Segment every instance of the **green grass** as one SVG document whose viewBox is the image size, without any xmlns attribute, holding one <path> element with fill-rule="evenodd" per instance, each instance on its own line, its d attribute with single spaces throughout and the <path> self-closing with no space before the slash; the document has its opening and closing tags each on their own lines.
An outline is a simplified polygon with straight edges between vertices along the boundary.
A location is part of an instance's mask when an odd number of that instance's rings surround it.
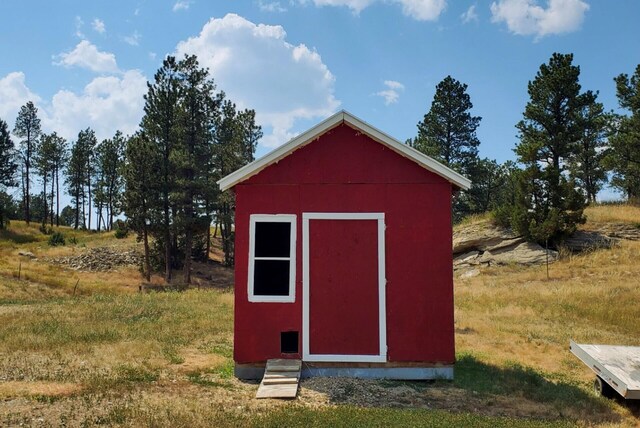
<svg viewBox="0 0 640 428">
<path fill-rule="evenodd" d="M 568 422 L 550 421 L 534 421 L 508 418 L 481 416 L 468 413 L 461 413 L 457 414 L 434 410 L 367 409 L 347 406 L 316 411 L 305 409 L 288 409 L 270 413 L 252 422 L 250 426 L 259 427 L 302 427 L 306 428 L 317 427 L 352 427 L 356 426 L 367 427 L 479 427 L 565 427 L 574 426 Z"/>
<path fill-rule="evenodd" d="M 304 383 L 300 399 L 293 401 L 255 401 L 256 383 L 241 382 L 233 377 L 233 296 L 230 292 L 197 290 L 146 294 L 132 293 L 127 283 L 140 280 L 136 272 L 109 274 L 71 272 L 23 259 L 21 280 L 16 279 L 16 248 L 25 248 L 39 255 L 57 254 L 74 248 L 50 248 L 36 227 L 18 223 L 0 236 L 0 426 L 29 425 L 39 418 L 54 426 L 167 426 L 178 427 L 235 426 L 261 427 L 382 426 L 434 427 L 438 426 L 521 427 L 587 425 L 634 425 L 637 411 L 591 394 L 588 370 L 567 353 L 568 338 L 616 343 L 640 337 L 637 320 L 640 295 L 634 281 L 640 273 L 636 260 L 640 244 L 626 244 L 619 248 L 571 258 L 552 265 L 552 279 L 548 282 L 539 268 L 504 267 L 484 270 L 481 276 L 456 282 L 456 346 L 458 352 L 454 382 L 342 381 L 339 388 L 324 388 Z M 63 230 L 84 245 L 107 245 L 116 239 L 110 235 Z M 69 385 L 69 393 L 49 393 L 41 384 Z M 27 404 L 16 410 L 7 403 L 19 396 Z M 79 295 L 70 296 L 76 280 L 80 279 Z"/>
</svg>

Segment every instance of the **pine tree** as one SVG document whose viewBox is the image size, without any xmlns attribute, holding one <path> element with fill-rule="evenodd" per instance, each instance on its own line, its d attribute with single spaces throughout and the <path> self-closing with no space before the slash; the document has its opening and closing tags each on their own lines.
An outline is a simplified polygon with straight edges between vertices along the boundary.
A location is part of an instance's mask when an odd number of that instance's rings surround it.
<svg viewBox="0 0 640 428">
<path fill-rule="evenodd" d="M 172 211 L 170 196 L 175 187 L 174 171 L 175 167 L 171 157 L 174 147 L 177 143 L 177 127 L 179 103 L 181 97 L 180 90 L 180 79 L 177 61 L 175 57 L 169 56 L 163 62 L 162 67 L 156 72 L 153 84 L 148 82 L 148 91 L 145 97 L 144 115 L 141 125 L 141 129 L 145 136 L 156 148 L 160 155 L 160 195 L 162 202 L 162 227 L 156 228 L 155 232 L 160 234 L 164 245 L 165 281 L 170 282 L 172 278 Z"/>
<path fill-rule="evenodd" d="M 86 214 L 86 209 L 88 204 L 89 214 L 91 209 L 90 187 L 91 179 L 93 172 L 92 158 L 96 140 L 94 132 L 89 128 L 79 132 L 78 137 L 71 150 L 66 176 L 65 184 L 75 206 L 75 217 L 74 228 L 82 227 L 87 229 Z M 87 195 L 89 191 L 89 202 L 87 202 Z M 80 222 L 80 216 L 82 216 L 82 222 Z"/>
<path fill-rule="evenodd" d="M 37 147 L 37 151 L 34 155 L 34 164 L 38 173 L 42 179 L 43 187 L 42 195 L 43 199 L 43 206 L 44 214 L 42 218 L 42 229 L 44 229 L 49 216 L 49 210 L 53 207 L 48 205 L 47 200 L 47 182 L 54 169 L 53 159 L 56 146 L 56 144 L 53 140 L 53 134 L 42 134 L 40 143 Z"/>
<path fill-rule="evenodd" d="M 511 217 L 513 228 L 529 239 L 540 242 L 556 241 L 574 232 L 577 225 L 584 222 L 583 210 L 585 205 L 585 199 L 576 188 L 576 181 L 567 174 L 567 167 L 579 152 L 579 144 L 585 133 L 585 126 L 582 115 L 591 102 L 590 93 L 581 94 L 579 80 L 580 68 L 572 64 L 573 56 L 554 53 L 548 64 L 542 64 L 534 80 L 529 82 L 528 89 L 530 99 L 525 108 L 523 120 L 517 124 L 520 141 L 515 150 L 519 161 L 526 167 L 520 175 L 519 188 Z"/>
<path fill-rule="evenodd" d="M 597 101 L 597 94 L 588 91 L 585 95 L 586 104 L 581 113 L 580 119 L 582 123 L 583 133 L 579 141 L 577 152 L 570 162 L 570 173 L 582 190 L 588 202 L 596 202 L 597 193 L 601 190 L 607 179 L 607 172 L 603 164 L 603 160 L 606 154 L 607 136 L 609 127 L 610 117 L 604 111 L 604 106 Z"/>
<path fill-rule="evenodd" d="M 625 116 L 619 115 L 614 118 L 613 123 L 614 132 L 609 140 L 610 146 L 605 159 L 605 165 L 614 172 L 610 185 L 624 192 L 629 201 L 640 202 L 640 63 L 636 68 L 634 74 L 630 77 L 626 74 L 621 74 L 614 79 L 616 84 L 617 96 L 620 107 L 628 111 L 631 115 Z"/>
<path fill-rule="evenodd" d="M 262 132 L 260 127 L 255 124 L 255 114 L 247 113 L 238 113 L 235 104 L 229 100 L 225 100 L 222 105 L 221 112 L 216 128 L 216 132 L 214 152 L 215 164 L 219 179 L 233 172 L 248 163 L 253 157 L 255 150 L 255 144 Z M 220 223 L 223 251 L 225 255 L 225 264 L 231 267 L 234 263 L 234 233 L 233 228 L 235 213 L 234 198 L 230 192 L 225 192 L 218 195 L 216 206 L 216 220 Z M 243 115 L 243 119 L 238 118 Z"/>
<path fill-rule="evenodd" d="M 111 230 L 113 227 L 113 217 L 119 213 L 120 199 L 122 191 L 123 181 L 121 174 L 121 168 L 124 161 L 124 150 L 126 141 L 121 132 L 117 131 L 113 138 L 104 140 L 97 148 L 94 160 L 96 181 L 94 179 L 94 203 L 98 220 L 98 230 L 103 223 L 106 230 Z M 106 217 L 103 218 L 103 209 L 106 209 Z"/>
<path fill-rule="evenodd" d="M 215 86 L 208 74 L 208 70 L 200 67 L 195 56 L 187 56 L 177 64 L 181 77 L 181 99 L 178 128 L 180 137 L 174 149 L 173 158 L 176 169 L 176 192 L 179 217 L 176 218 L 177 226 L 185 233 L 184 248 L 184 266 L 185 284 L 191 284 L 191 264 L 194 233 L 202 232 L 203 220 L 201 216 L 203 210 L 199 202 L 203 200 L 206 174 L 206 163 L 201 160 L 209 154 L 208 149 L 212 137 L 211 132 L 218 109 L 215 94 Z"/>
<path fill-rule="evenodd" d="M 56 207 L 55 216 L 56 225 L 59 226 L 60 206 L 60 194 L 59 177 L 68 162 L 68 153 L 65 139 L 53 132 L 51 136 L 52 147 L 51 160 L 52 165 L 51 178 L 51 212 L 50 223 L 53 227 L 54 217 L 54 210 L 53 212 L 54 198 Z"/>
<path fill-rule="evenodd" d="M 154 224 L 161 224 L 162 205 L 158 204 L 161 200 L 158 185 L 161 181 L 161 156 L 155 145 L 145 138 L 143 134 L 138 133 L 128 139 L 125 151 L 125 161 L 122 166 L 122 176 L 124 177 L 125 187 L 123 198 L 123 210 L 127 217 L 133 230 L 137 232 L 139 239 L 143 240 L 144 250 L 144 273 L 147 281 L 150 281 L 151 271 L 149 243 L 149 236 Z"/>
<path fill-rule="evenodd" d="M 476 132 L 482 117 L 471 115 L 470 110 L 474 107 L 467 92 L 468 86 L 447 75 L 447 77 L 437 85 L 435 94 L 429 111 L 418 125 L 418 137 L 411 142 L 415 148 L 459 172 L 466 174 L 472 163 L 477 160 L 479 142 Z"/>
<path fill-rule="evenodd" d="M 429 111 L 418 125 L 418 135 L 412 140 L 408 140 L 407 144 L 435 159 L 458 172 L 472 178 L 473 186 L 467 193 L 461 192 L 454 201 L 453 212 L 454 220 L 459 220 L 468 214 L 475 213 L 474 207 L 480 205 L 474 200 L 480 191 L 475 188 L 477 179 L 473 175 L 479 172 L 479 168 L 482 164 L 478 156 L 478 149 L 480 142 L 476 135 L 476 131 L 481 121 L 481 117 L 471 115 L 470 110 L 474 107 L 467 92 L 468 86 L 447 75 L 436 87 L 436 91 Z"/>
<path fill-rule="evenodd" d="M 0 119 L 0 188 L 5 187 L 10 187 L 15 185 L 15 175 L 17 167 L 15 156 L 14 146 L 10 136 L 7 124 L 4 120 Z M 0 197 L 0 229 L 3 229 L 6 225 L 5 213 L 8 209 L 6 202 L 2 202 L 9 198 L 7 197 Z"/>
<path fill-rule="evenodd" d="M 36 151 L 37 142 L 41 132 L 40 120 L 37 115 L 38 111 L 33 102 L 29 101 L 19 111 L 13 133 L 20 138 L 21 155 L 23 166 L 23 197 L 26 223 L 29 224 L 30 220 L 30 187 L 32 159 Z"/>
</svg>

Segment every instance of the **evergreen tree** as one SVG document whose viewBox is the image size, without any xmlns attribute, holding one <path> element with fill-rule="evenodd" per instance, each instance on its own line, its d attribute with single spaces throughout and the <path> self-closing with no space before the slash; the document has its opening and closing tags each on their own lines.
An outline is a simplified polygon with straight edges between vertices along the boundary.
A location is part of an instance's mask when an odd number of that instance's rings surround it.
<svg viewBox="0 0 640 428">
<path fill-rule="evenodd" d="M 629 200 L 636 202 L 640 201 L 640 63 L 636 68 L 634 74 L 630 77 L 626 74 L 621 74 L 615 78 L 617 96 L 620 107 L 627 110 L 631 115 L 625 116 L 617 116 L 613 121 L 614 132 L 609 140 L 609 148 L 605 161 L 605 165 L 614 172 L 611 181 L 612 186 L 622 191 Z"/>
<path fill-rule="evenodd" d="M 178 208 L 178 216 L 175 220 L 178 228 L 185 233 L 184 248 L 184 266 L 185 284 L 191 284 L 191 264 L 194 233 L 202 232 L 205 224 L 201 215 L 203 211 L 201 204 L 204 198 L 204 189 L 206 174 L 206 162 L 201 162 L 209 153 L 209 144 L 212 139 L 211 131 L 215 122 L 219 107 L 216 102 L 215 85 L 209 77 L 208 70 L 200 67 L 195 56 L 187 56 L 177 64 L 180 72 L 181 98 L 178 126 L 179 138 L 175 147 L 172 158 L 176 169 L 176 190 L 174 194 Z"/>
<path fill-rule="evenodd" d="M 93 167 L 92 162 L 93 152 L 96 142 L 95 134 L 89 127 L 88 129 L 79 132 L 78 137 L 71 150 L 69 161 L 66 173 L 66 179 L 65 183 L 69 193 L 72 198 L 72 202 L 75 206 L 75 212 L 76 218 L 74 222 L 74 228 L 78 227 L 87 228 L 86 211 L 87 205 L 90 213 L 91 209 L 89 192 L 89 201 L 87 204 L 87 195 L 90 190 L 91 177 L 93 173 Z M 80 222 L 80 216 L 82 216 L 82 221 Z"/>
<path fill-rule="evenodd" d="M 582 190 L 588 202 L 596 202 L 597 194 L 607 180 L 607 172 L 602 163 L 606 153 L 605 148 L 607 143 L 606 138 L 610 121 L 609 116 L 604 111 L 604 106 L 596 100 L 598 95 L 588 91 L 585 95 L 585 105 L 580 117 L 582 123 L 583 133 L 578 144 L 577 152 L 570 162 L 570 173 Z"/>
<path fill-rule="evenodd" d="M 96 210 L 98 227 L 98 231 L 103 223 L 105 230 L 111 230 L 113 227 L 113 217 L 119 214 L 123 180 L 121 174 L 121 170 L 124 159 L 124 150 L 126 141 L 121 132 L 117 131 L 113 138 L 104 140 L 96 149 L 95 159 L 94 203 Z M 103 218 L 103 210 L 106 209 L 106 217 Z"/>
<path fill-rule="evenodd" d="M 54 217 L 53 205 L 55 200 L 56 211 L 55 209 L 55 217 L 56 225 L 59 226 L 60 204 L 60 193 L 59 178 L 61 173 L 64 169 L 68 160 L 68 155 L 66 143 L 66 140 L 53 132 L 51 135 L 52 148 L 50 161 L 52 165 L 51 176 L 51 193 L 50 204 L 51 208 L 50 213 L 50 223 L 53 227 Z"/>
<path fill-rule="evenodd" d="M 519 186 L 511 216 L 511 225 L 520 233 L 529 239 L 540 242 L 555 241 L 574 232 L 578 223 L 584 223 L 583 211 L 585 204 L 585 199 L 576 188 L 578 183 L 567 173 L 567 168 L 579 152 L 579 144 L 585 133 L 585 126 L 581 116 L 592 100 L 592 93 L 581 94 L 579 80 L 580 68 L 572 64 L 573 56 L 554 53 L 548 64 L 542 64 L 534 80 L 529 82 L 528 89 L 530 99 L 525 108 L 523 120 L 517 124 L 520 141 L 515 150 L 519 161 L 526 167 L 520 175 Z"/>
<path fill-rule="evenodd" d="M 26 223 L 29 224 L 30 220 L 30 187 L 32 159 L 36 151 L 37 142 L 41 132 L 40 120 L 37 115 L 38 111 L 33 102 L 29 101 L 19 111 L 13 133 L 21 139 L 20 143 L 21 151 L 23 178 L 22 177 L 25 218 Z"/>
<path fill-rule="evenodd" d="M 11 187 L 15 185 L 15 175 L 17 167 L 15 160 L 15 155 L 14 148 L 6 122 L 0 119 L 0 189 L 4 187 Z M 8 204 L 11 198 L 7 195 L 6 197 L 0 197 L 0 229 L 3 229 L 6 225 L 6 215 L 9 209 Z M 3 190 L 2 194 L 6 195 Z"/>
<path fill-rule="evenodd" d="M 472 179 L 472 187 L 467 193 L 462 192 L 455 198 L 453 208 L 453 216 L 456 221 L 469 214 L 477 212 L 481 205 L 477 199 L 482 191 L 476 188 L 478 179 L 473 175 L 480 172 L 482 166 L 487 166 L 478 158 L 478 149 L 480 142 L 476 135 L 476 131 L 481 121 L 481 117 L 471 115 L 470 110 L 474 107 L 467 92 L 468 86 L 447 75 L 436 87 L 436 91 L 429 111 L 418 125 L 418 135 L 412 140 L 408 140 L 407 144 L 462 174 L 468 176 Z"/>
<path fill-rule="evenodd" d="M 175 186 L 174 172 L 175 168 L 171 155 L 178 138 L 177 129 L 179 102 L 181 97 L 180 90 L 180 79 L 177 61 L 175 57 L 169 56 L 164 60 L 160 69 L 156 72 L 153 83 L 148 83 L 148 91 L 145 97 L 144 115 L 140 126 L 145 136 L 155 147 L 160 154 L 160 195 L 162 202 L 162 226 L 153 230 L 160 235 L 164 247 L 165 281 L 170 282 L 172 278 L 172 211 L 170 196 Z"/>
<path fill-rule="evenodd" d="M 482 117 L 471 115 L 470 111 L 473 107 L 470 97 L 466 91 L 468 86 L 447 75 L 447 77 L 437 85 L 435 94 L 429 111 L 418 125 L 418 135 L 411 145 L 418 150 L 430 156 L 451 168 L 465 175 L 478 156 L 478 147 L 480 143 L 477 137 L 476 132 Z"/>
<path fill-rule="evenodd" d="M 150 281 L 151 271 L 149 241 L 149 236 L 154 224 L 161 224 L 162 206 L 157 202 L 161 201 L 158 185 L 161 181 L 161 155 L 156 146 L 146 139 L 144 135 L 139 133 L 129 138 L 126 144 L 125 157 L 121 172 L 124 178 L 125 186 L 123 198 L 123 209 L 130 223 L 133 230 L 137 232 L 139 239 L 143 241 L 144 247 L 144 272 L 146 279 Z"/>
<path fill-rule="evenodd" d="M 52 207 L 47 205 L 47 181 L 50 177 L 54 169 L 53 159 L 56 146 L 56 144 L 53 139 L 55 135 L 51 134 L 42 134 L 40 143 L 37 147 L 37 151 L 34 157 L 34 164 L 38 173 L 42 180 L 43 186 L 42 197 L 44 214 L 42 218 L 42 229 L 44 229 L 49 216 L 49 211 Z"/>
<path fill-rule="evenodd" d="M 214 152 L 215 165 L 219 179 L 246 165 L 253 157 L 255 146 L 254 142 L 261 137 L 261 128 L 254 123 L 255 115 L 247 112 L 238 113 L 235 104 L 229 100 L 225 100 L 222 105 L 221 114 L 216 127 L 216 134 Z M 235 213 L 234 198 L 230 191 L 218 195 L 216 206 L 216 220 L 220 223 L 223 251 L 225 255 L 225 265 L 233 266 L 234 261 L 234 233 L 233 228 Z M 244 120 L 239 119 L 240 115 Z"/>
</svg>

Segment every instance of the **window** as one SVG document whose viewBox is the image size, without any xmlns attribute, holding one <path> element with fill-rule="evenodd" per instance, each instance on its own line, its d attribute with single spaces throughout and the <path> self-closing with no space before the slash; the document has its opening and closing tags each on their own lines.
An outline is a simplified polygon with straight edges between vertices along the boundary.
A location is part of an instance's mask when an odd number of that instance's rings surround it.
<svg viewBox="0 0 640 428">
<path fill-rule="evenodd" d="M 295 302 L 295 265 L 296 215 L 250 215 L 250 226 L 248 295 L 251 302 Z"/>
</svg>

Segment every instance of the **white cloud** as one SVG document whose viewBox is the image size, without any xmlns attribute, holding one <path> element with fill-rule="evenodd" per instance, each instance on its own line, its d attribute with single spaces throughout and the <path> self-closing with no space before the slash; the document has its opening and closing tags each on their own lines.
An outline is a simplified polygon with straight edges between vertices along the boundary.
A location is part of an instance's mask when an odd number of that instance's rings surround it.
<svg viewBox="0 0 640 428">
<path fill-rule="evenodd" d="M 188 10 L 192 2 L 191 0 L 177 0 L 172 9 L 175 12 L 182 10 Z"/>
<path fill-rule="evenodd" d="M 74 140 L 80 130 L 90 127 L 95 130 L 99 140 L 111 137 L 117 129 L 127 134 L 135 132 L 143 115 L 144 95 L 147 91 L 146 78 L 139 70 L 130 70 L 119 76 L 102 76 L 94 78 L 90 83 L 86 85 L 81 93 L 76 93 L 66 90 L 59 90 L 50 101 L 44 100 L 29 89 L 25 84 L 25 75 L 21 72 L 13 72 L 0 79 L 0 116 L 12 127 L 20 107 L 30 100 L 36 104 L 44 132 L 56 132 L 70 141 Z"/>
<path fill-rule="evenodd" d="M 150 51 L 149 53 L 148 51 L 148 56 L 150 60 L 155 60 L 157 58 L 157 54 L 154 52 Z"/>
<path fill-rule="evenodd" d="M 54 65 L 61 65 L 67 67 L 73 67 L 75 66 L 88 69 L 95 72 L 106 72 L 113 73 L 118 71 L 115 55 L 111 53 L 99 51 L 96 46 L 86 40 L 81 40 L 74 49 L 68 52 L 64 52 L 54 57 Z M 55 59 L 58 59 L 57 63 Z"/>
<path fill-rule="evenodd" d="M 281 144 L 294 136 L 293 128 L 297 120 L 325 117 L 334 112 L 341 103 L 334 97 L 334 77 L 318 53 L 303 44 L 293 45 L 286 41 L 286 32 L 282 27 L 254 23 L 234 14 L 227 14 L 224 18 L 210 20 L 202 29 L 199 35 L 179 43 L 175 52 L 180 58 L 185 54 L 196 54 L 202 66 L 209 68 L 219 87 L 241 108 L 251 108 L 256 110 L 258 123 L 265 127 L 265 136 L 260 143 L 272 148 Z"/>
<path fill-rule="evenodd" d="M 404 91 L 405 87 L 402 83 L 395 81 L 391 80 L 387 80 L 383 82 L 386 87 L 387 88 L 375 93 L 375 95 L 383 98 L 385 105 L 393 104 L 398 102 L 400 96 L 400 92 Z"/>
<path fill-rule="evenodd" d="M 132 46 L 138 46 L 140 40 L 142 36 L 138 33 L 137 29 L 134 33 L 128 36 L 123 37 L 123 40 L 128 44 Z"/>
<path fill-rule="evenodd" d="M 575 31 L 579 29 L 590 6 L 584 0 L 548 0 L 546 9 L 539 5 L 537 0 L 500 0 L 491 4 L 492 20 L 495 23 L 505 22 L 509 30 L 515 34 L 522 35 L 535 35 L 541 37 L 551 34 L 560 34 Z"/>
<path fill-rule="evenodd" d="M 266 2 L 262 0 L 258 0 L 258 5 L 261 11 L 266 12 L 286 12 L 287 10 L 286 8 L 281 5 L 279 1 Z"/>
<path fill-rule="evenodd" d="M 112 136 L 117 129 L 128 135 L 136 131 L 143 114 L 144 95 L 147 91 L 147 79 L 139 70 L 128 70 L 121 76 L 104 76 L 95 78 L 85 86 L 83 92 L 78 94 L 67 90 L 60 90 L 53 97 L 50 104 L 45 107 L 46 115 L 43 119 L 43 128 L 54 130 L 67 139 L 74 139 L 80 130 L 90 127 L 95 131 L 99 140 Z"/>
<path fill-rule="evenodd" d="M 81 39 L 85 39 L 86 37 L 82 31 L 83 25 L 84 27 L 84 22 L 80 16 L 76 16 L 75 19 L 76 36 Z"/>
<path fill-rule="evenodd" d="M 92 22 L 92 26 L 95 31 L 103 35 L 106 31 L 106 27 L 104 21 L 101 20 L 97 18 L 95 18 Z"/>
<path fill-rule="evenodd" d="M 28 101 L 32 101 L 37 104 L 41 100 L 39 96 L 32 92 L 25 84 L 25 76 L 23 72 L 12 72 L 0 79 L 0 119 L 4 120 L 8 125 L 9 129 L 13 129 L 19 109 Z"/>
<path fill-rule="evenodd" d="M 460 17 L 463 23 L 465 24 L 469 23 L 473 21 L 477 22 L 478 20 L 478 16 L 476 10 L 476 5 L 474 4 L 469 7 Z"/>
<path fill-rule="evenodd" d="M 386 2 L 398 4 L 402 6 L 402 10 L 405 15 L 421 21 L 432 21 L 437 20 L 446 7 L 447 0 L 389 0 L 385 1 L 381 0 L 312 0 L 316 6 L 345 6 L 349 8 L 355 13 L 359 13 L 364 9 L 368 7 L 375 2 Z M 306 2 L 306 0 L 301 2 Z"/>
</svg>

